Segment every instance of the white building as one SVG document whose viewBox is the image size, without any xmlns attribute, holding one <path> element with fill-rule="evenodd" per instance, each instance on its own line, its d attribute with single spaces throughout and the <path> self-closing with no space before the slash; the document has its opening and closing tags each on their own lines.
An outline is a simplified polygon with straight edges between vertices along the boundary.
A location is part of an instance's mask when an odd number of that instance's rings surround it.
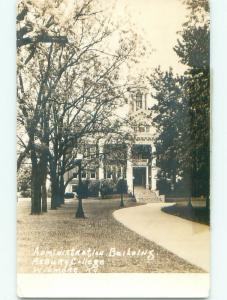
<svg viewBox="0 0 227 300">
<path fill-rule="evenodd" d="M 129 157 L 130 157 L 127 161 L 127 181 L 129 190 L 132 190 L 133 186 L 140 186 L 153 191 L 156 191 L 157 171 L 156 163 L 156 159 L 153 154 L 155 152 L 154 139 L 155 131 L 152 125 L 151 118 L 151 112 L 149 109 L 150 106 L 154 104 L 147 89 L 145 88 L 138 89 L 134 89 L 131 93 L 131 98 L 129 104 L 129 114 L 135 123 L 134 129 L 135 133 L 135 143 L 130 150 Z"/>
<path fill-rule="evenodd" d="M 148 109 L 153 105 L 151 96 L 146 88 L 134 88 L 130 90 L 130 98 L 128 102 L 126 111 L 132 121 L 135 138 L 135 142 L 132 146 L 127 148 L 127 153 L 125 161 L 121 164 L 115 165 L 114 163 L 106 165 L 102 159 L 97 165 L 90 166 L 89 170 L 84 170 L 82 173 L 82 180 L 86 179 L 95 181 L 105 179 L 109 180 L 124 177 L 127 181 L 128 187 L 128 191 L 132 193 L 135 188 L 150 190 L 154 192 L 158 195 L 156 184 L 157 178 L 157 173 L 156 160 L 153 154 L 155 152 L 154 139 L 155 131 L 152 126 L 151 117 L 151 111 Z M 74 191 L 78 181 L 78 176 L 75 170 L 72 170 L 65 175 L 65 181 L 69 178 L 74 177 L 67 186 L 67 191 Z M 96 149 L 97 146 L 91 144 L 89 148 L 89 152 L 104 153 L 103 147 L 103 143 L 99 141 L 98 149 Z"/>
</svg>

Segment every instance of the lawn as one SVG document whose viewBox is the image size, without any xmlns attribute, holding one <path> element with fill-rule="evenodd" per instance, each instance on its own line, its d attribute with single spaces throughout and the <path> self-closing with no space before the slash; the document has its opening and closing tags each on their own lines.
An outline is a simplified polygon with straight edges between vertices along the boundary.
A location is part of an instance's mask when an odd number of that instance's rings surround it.
<svg viewBox="0 0 227 300">
<path fill-rule="evenodd" d="M 172 215 L 180 217 L 185 219 L 203 224 L 208 225 L 210 224 L 210 214 L 209 210 L 206 209 L 205 205 L 201 205 L 201 203 L 193 203 L 192 201 L 192 205 L 188 205 L 188 202 L 184 201 L 181 201 L 171 206 L 165 207 L 162 208 L 162 211 Z"/>
<path fill-rule="evenodd" d="M 77 219 L 74 217 L 77 203 L 76 200 L 69 200 L 60 208 L 56 210 L 50 210 L 46 213 L 41 215 L 30 215 L 30 201 L 26 200 L 19 200 L 17 211 L 17 269 L 19 273 L 42 272 L 54 273 L 59 272 L 139 272 L 203 272 L 198 267 L 194 266 L 152 242 L 147 240 L 125 227 L 114 219 L 112 215 L 113 211 L 119 208 L 120 199 L 107 199 L 103 200 L 87 199 L 84 202 L 84 208 L 86 219 Z M 139 205 L 129 200 L 125 200 L 125 207 Z"/>
</svg>

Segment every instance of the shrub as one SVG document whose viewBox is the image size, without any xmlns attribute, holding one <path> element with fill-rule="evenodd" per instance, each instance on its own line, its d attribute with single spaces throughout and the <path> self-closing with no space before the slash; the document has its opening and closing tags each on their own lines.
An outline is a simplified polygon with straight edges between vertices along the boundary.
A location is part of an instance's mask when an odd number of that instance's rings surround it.
<svg viewBox="0 0 227 300">
<path fill-rule="evenodd" d="M 30 198 L 31 196 L 31 191 L 29 190 L 23 190 L 25 191 L 21 191 L 20 196 L 26 198 Z"/>
<path fill-rule="evenodd" d="M 128 191 L 127 181 L 124 179 L 119 179 L 116 186 L 117 192 L 117 193 L 121 194 L 122 193 L 127 193 Z"/>
<path fill-rule="evenodd" d="M 101 181 L 101 187 L 100 191 L 102 196 L 103 197 L 107 195 L 111 195 L 115 193 L 116 193 L 116 185 L 113 180 L 109 179 L 110 180 L 106 179 Z"/>
<path fill-rule="evenodd" d="M 99 195 L 100 183 L 99 181 L 90 181 L 88 185 L 88 196 L 93 197 L 97 197 Z"/>
</svg>

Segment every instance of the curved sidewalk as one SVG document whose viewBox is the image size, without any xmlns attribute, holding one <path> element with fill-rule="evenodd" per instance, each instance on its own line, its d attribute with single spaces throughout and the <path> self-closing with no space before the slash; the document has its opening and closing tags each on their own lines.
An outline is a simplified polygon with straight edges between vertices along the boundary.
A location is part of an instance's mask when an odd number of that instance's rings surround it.
<svg viewBox="0 0 227 300">
<path fill-rule="evenodd" d="M 130 229 L 172 252 L 178 256 L 203 269 L 204 271 L 209 272 L 210 260 L 210 231 L 209 226 L 187 220 L 162 212 L 161 209 L 164 206 L 169 206 L 173 204 L 159 203 L 151 203 L 145 205 L 121 209 L 114 212 L 113 215 L 117 220 Z"/>
</svg>

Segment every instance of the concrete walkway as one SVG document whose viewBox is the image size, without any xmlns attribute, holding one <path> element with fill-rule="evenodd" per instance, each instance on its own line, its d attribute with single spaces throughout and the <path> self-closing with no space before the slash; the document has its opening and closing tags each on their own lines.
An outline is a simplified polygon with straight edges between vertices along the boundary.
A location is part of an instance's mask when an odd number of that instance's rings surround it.
<svg viewBox="0 0 227 300">
<path fill-rule="evenodd" d="M 151 203 L 145 205 L 122 209 L 115 211 L 113 214 L 116 219 L 131 230 L 163 247 L 191 263 L 203 269 L 204 271 L 209 272 L 210 260 L 210 233 L 209 226 L 190 221 L 165 213 L 161 211 L 161 207 L 173 205 L 168 203 Z"/>
</svg>

